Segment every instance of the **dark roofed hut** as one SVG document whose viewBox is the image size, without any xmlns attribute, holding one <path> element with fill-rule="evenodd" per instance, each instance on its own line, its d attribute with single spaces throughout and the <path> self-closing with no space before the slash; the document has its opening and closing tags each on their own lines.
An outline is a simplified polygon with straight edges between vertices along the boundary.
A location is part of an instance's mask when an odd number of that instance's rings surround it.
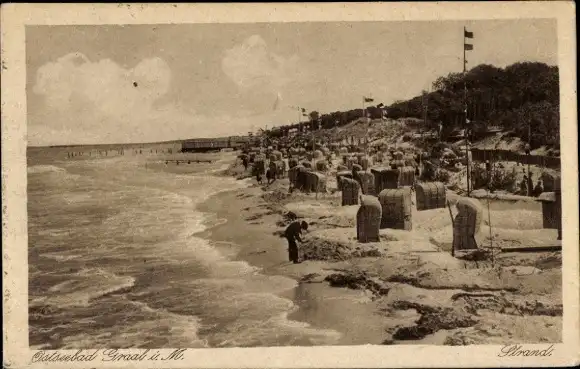
<svg viewBox="0 0 580 369">
<path fill-rule="evenodd" d="M 375 186 L 375 179 L 373 174 L 365 171 L 358 171 L 356 174 L 356 180 L 360 182 L 362 193 L 365 195 L 376 195 Z"/>
<path fill-rule="evenodd" d="M 381 222 L 382 210 L 381 204 L 377 198 L 373 196 L 361 196 L 361 204 L 357 214 L 357 239 L 359 243 L 375 242 L 379 242 L 379 231 Z"/>
<path fill-rule="evenodd" d="M 481 227 L 483 216 L 483 208 L 480 202 L 476 199 L 463 197 L 457 201 L 456 206 L 458 212 L 453 222 L 453 246 L 454 250 L 459 250 L 478 249 L 478 237 Z"/>
<path fill-rule="evenodd" d="M 358 204 L 360 189 L 360 184 L 355 180 L 350 178 L 342 177 L 341 180 L 342 202 L 342 206 L 356 205 Z"/>
<path fill-rule="evenodd" d="M 406 188 L 396 189 L 386 189 L 380 192 L 378 197 L 382 207 L 382 213 L 381 228 L 386 228 L 401 229 L 409 231 L 412 229 L 412 209 L 411 190 L 407 186 Z"/>
<path fill-rule="evenodd" d="M 558 239 L 561 240 L 562 226 L 562 214 L 561 195 L 560 191 L 556 192 L 545 192 L 540 195 L 537 200 L 542 203 L 543 228 L 550 229 L 558 229 Z"/>
<path fill-rule="evenodd" d="M 341 184 L 342 178 L 346 178 L 353 179 L 352 173 L 350 171 L 346 170 L 345 171 L 341 171 L 337 172 L 336 176 L 337 186 L 338 189 L 341 190 Z"/>
<path fill-rule="evenodd" d="M 419 211 L 440 208 L 446 208 L 446 190 L 444 184 L 440 182 L 428 182 L 426 183 L 421 183 L 417 184 L 416 189 L 416 204 L 418 212 Z"/>
<path fill-rule="evenodd" d="M 390 169 L 389 167 L 383 167 L 381 168 L 372 168 L 370 172 L 374 175 L 375 183 L 375 191 L 377 194 L 386 189 L 394 189 L 398 188 L 398 184 L 399 174 L 397 170 Z"/>
<path fill-rule="evenodd" d="M 322 193 L 326 193 L 326 178 L 322 173 L 310 172 L 306 172 L 306 192 Z"/>
</svg>

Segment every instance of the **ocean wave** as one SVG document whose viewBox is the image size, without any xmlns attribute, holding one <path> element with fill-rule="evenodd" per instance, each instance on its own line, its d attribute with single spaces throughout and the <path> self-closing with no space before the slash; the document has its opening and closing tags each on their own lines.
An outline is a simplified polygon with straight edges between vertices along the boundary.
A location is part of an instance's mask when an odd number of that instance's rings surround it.
<svg viewBox="0 0 580 369">
<path fill-rule="evenodd" d="M 229 295 L 234 294 L 237 296 L 251 300 L 257 294 L 270 294 L 274 295 L 283 292 L 291 290 L 297 286 L 297 281 L 291 278 L 280 276 L 268 276 L 260 274 L 255 274 L 250 277 L 244 278 L 234 278 L 234 276 L 227 278 L 222 277 L 218 278 L 199 278 L 186 283 L 188 286 L 199 289 L 204 289 L 209 292 L 223 292 Z"/>
<path fill-rule="evenodd" d="M 59 253 L 43 253 L 38 256 L 58 261 L 67 261 L 79 258 L 82 255 L 75 254 L 71 254 L 67 252 L 63 252 Z"/>
<path fill-rule="evenodd" d="M 85 203 L 94 199 L 94 194 L 88 193 L 69 193 L 61 195 L 62 200 L 68 204 Z"/>
<path fill-rule="evenodd" d="M 76 306 L 88 306 L 90 301 L 94 299 L 111 293 L 119 290 L 126 289 L 133 286 L 135 282 L 135 278 L 128 276 L 119 276 L 101 269 L 83 269 L 78 272 L 70 274 L 71 279 L 64 282 L 59 283 L 48 288 L 49 295 L 40 297 L 33 298 L 30 302 L 30 307 L 34 307 L 50 305 L 58 308 L 62 308 Z"/>
<path fill-rule="evenodd" d="M 52 165 L 35 165 L 27 167 L 27 171 L 29 173 L 37 173 L 56 172 L 67 172 L 64 168 Z"/>
<path fill-rule="evenodd" d="M 221 166 L 217 168 L 207 170 L 201 173 L 210 174 L 219 173 L 224 171 L 230 167 L 231 165 L 230 160 L 222 159 L 223 160 L 219 160 L 216 164 L 221 162 Z"/>
<path fill-rule="evenodd" d="M 224 261 L 218 261 L 215 268 L 210 269 L 210 276 L 215 277 L 224 278 L 237 277 L 257 274 L 261 269 L 252 265 L 245 261 L 233 261 L 227 260 L 227 258 L 223 255 Z"/>
<path fill-rule="evenodd" d="M 61 348 L 106 347 L 207 347 L 208 343 L 199 337 L 200 328 L 210 332 L 213 326 L 220 326 L 211 335 L 212 346 L 249 346 L 289 344 L 316 342 L 329 343 L 336 339 L 338 332 L 313 329 L 308 324 L 287 320 L 288 314 L 298 309 L 293 301 L 276 295 L 295 288 L 298 283 L 293 279 L 281 276 L 268 276 L 247 262 L 231 260 L 239 246 L 222 244 L 216 245 L 207 240 L 192 235 L 227 221 L 198 210 L 194 207 L 217 193 L 247 186 L 248 182 L 203 175 L 187 176 L 144 173 L 99 163 L 86 171 L 79 162 L 73 170 L 92 182 L 85 195 L 77 188 L 86 181 L 66 182 L 82 197 L 75 197 L 75 201 L 87 201 L 82 205 L 101 207 L 106 219 L 88 219 L 92 226 L 83 228 L 75 221 L 71 233 L 81 230 L 84 236 L 73 239 L 66 245 L 74 245 L 75 250 L 45 249 L 40 253 L 43 273 L 33 272 L 32 279 L 36 279 L 40 296 L 30 296 L 30 308 L 50 306 L 56 308 L 53 317 L 56 323 L 67 317 L 70 327 L 58 326 L 59 338 L 53 343 Z M 59 223 L 40 231 L 38 235 L 52 243 L 60 242 L 59 236 L 69 236 Z M 50 334 L 43 316 L 31 330 L 40 328 L 38 335 Z M 52 283 L 43 278 L 60 265 L 64 266 Z M 56 209 L 47 208 L 47 216 L 54 217 Z M 66 171 L 44 168 L 39 172 Z M 82 321 L 82 317 L 90 317 L 94 322 Z M 51 182 L 59 177 L 47 177 Z M 33 247 L 39 247 L 44 243 L 38 242 Z M 77 272 L 70 271 L 71 264 Z"/>
<path fill-rule="evenodd" d="M 284 312 L 258 322 L 254 321 L 241 319 L 228 326 L 224 331 L 217 333 L 210 338 L 215 347 L 235 347 L 278 346 L 286 346 L 290 345 L 295 346 L 330 345 L 336 344 L 343 335 L 339 332 L 334 330 L 314 328 L 307 323 L 295 321 L 288 319 L 289 312 Z"/>
<path fill-rule="evenodd" d="M 51 349 L 51 345 L 50 344 L 46 344 L 42 343 L 44 344 L 34 345 L 30 345 L 30 349 L 33 350 L 40 350 Z"/>
<path fill-rule="evenodd" d="M 189 206 L 185 204 L 174 204 L 163 207 L 135 207 L 130 205 L 120 212 L 109 216 L 102 221 L 101 228 L 104 232 L 108 232 L 106 237 L 127 246 L 135 246 L 143 248 L 143 252 L 147 252 L 152 245 L 157 249 L 196 249 L 200 247 L 205 248 L 199 245 L 201 239 L 191 239 L 189 235 L 201 232 L 206 229 L 206 215 L 195 211 Z"/>
<path fill-rule="evenodd" d="M 228 222 L 226 218 L 220 218 L 215 214 L 208 213 L 204 213 L 205 216 L 204 225 L 206 229 L 210 229 L 224 224 Z"/>
<path fill-rule="evenodd" d="M 94 348 L 150 348 L 173 347 L 203 348 L 208 347 L 207 341 L 199 337 L 198 333 L 202 326 L 201 319 L 196 316 L 177 314 L 162 308 L 154 308 L 143 302 L 127 300 L 124 296 L 116 303 L 112 301 L 113 305 L 121 303 L 133 311 L 132 318 L 119 320 L 113 325 L 95 329 L 91 329 L 63 338 L 63 349 Z"/>
<path fill-rule="evenodd" d="M 56 228 L 54 229 L 41 229 L 37 231 L 38 236 L 44 236 L 57 237 L 70 236 L 72 232 L 71 231 L 70 229 Z M 29 228 L 32 228 L 37 227 L 37 224 L 32 223 L 34 222 L 29 222 Z"/>
<path fill-rule="evenodd" d="M 198 173 L 194 176 L 180 175 L 174 175 L 174 177 L 182 180 L 191 181 L 193 180 L 201 182 L 201 186 L 196 193 L 196 198 L 201 202 L 205 201 L 208 198 L 222 192 L 234 190 L 249 187 L 252 183 L 249 181 L 237 180 L 232 177 L 224 177 L 212 175 L 213 171 L 211 172 L 204 172 Z"/>
<path fill-rule="evenodd" d="M 329 345 L 336 344 L 342 336 L 342 333 L 331 329 L 326 329 L 314 328 L 308 323 L 289 319 L 288 317 L 292 312 L 283 312 L 272 319 L 275 325 L 282 328 L 282 331 L 289 330 L 295 334 L 306 336 L 307 341 L 313 345 Z"/>
</svg>

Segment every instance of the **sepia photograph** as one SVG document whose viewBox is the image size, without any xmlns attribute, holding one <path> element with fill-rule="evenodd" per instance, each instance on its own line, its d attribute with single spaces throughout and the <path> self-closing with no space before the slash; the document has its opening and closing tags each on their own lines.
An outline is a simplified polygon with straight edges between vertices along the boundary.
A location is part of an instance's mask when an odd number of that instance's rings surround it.
<svg viewBox="0 0 580 369">
<path fill-rule="evenodd" d="M 25 113 L 25 249 L 27 336 L 33 363 L 67 361 L 53 350 L 88 355 L 96 350 L 111 362 L 127 361 L 121 350 L 355 346 L 402 347 L 409 345 L 443 347 L 498 345 L 496 356 L 550 356 L 564 340 L 563 245 L 576 247 L 578 228 L 563 233 L 563 172 L 566 165 L 577 166 L 574 152 L 563 150 L 562 79 L 558 20 L 548 16 L 540 18 L 293 21 L 107 24 L 26 24 L 23 30 Z"/>
</svg>

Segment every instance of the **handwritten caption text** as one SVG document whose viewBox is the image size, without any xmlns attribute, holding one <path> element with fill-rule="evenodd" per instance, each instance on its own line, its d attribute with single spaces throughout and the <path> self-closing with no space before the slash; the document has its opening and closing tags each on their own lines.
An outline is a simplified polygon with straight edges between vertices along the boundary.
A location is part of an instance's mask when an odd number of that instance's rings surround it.
<svg viewBox="0 0 580 369">
<path fill-rule="evenodd" d="M 32 363 L 43 362 L 91 362 L 95 361 L 112 362 L 117 362 L 128 361 L 132 362 L 143 361 L 175 361 L 184 359 L 184 354 L 187 349 L 177 349 L 169 353 L 163 353 L 159 350 L 153 350 L 147 349 L 136 354 L 133 350 L 129 353 L 123 353 L 122 350 L 112 349 L 98 349 L 96 350 L 78 350 L 74 353 L 66 353 L 59 351 L 39 351 L 34 354 L 31 359 Z"/>
</svg>

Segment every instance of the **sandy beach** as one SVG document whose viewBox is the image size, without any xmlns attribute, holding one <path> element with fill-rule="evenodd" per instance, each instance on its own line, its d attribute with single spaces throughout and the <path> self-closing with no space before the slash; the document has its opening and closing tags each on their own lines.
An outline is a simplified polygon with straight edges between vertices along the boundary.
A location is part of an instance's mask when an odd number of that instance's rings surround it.
<svg viewBox="0 0 580 369">
<path fill-rule="evenodd" d="M 415 343 L 448 345 L 559 342 L 561 338 L 562 310 L 561 284 L 561 256 L 559 252 L 496 252 L 493 262 L 453 258 L 449 251 L 453 235 L 448 209 L 437 209 L 413 213 L 413 231 L 381 229 L 381 242 L 361 244 L 356 241 L 355 219 L 358 206 L 340 206 L 340 192 L 315 195 L 300 193 L 288 194 L 288 179 L 280 179 L 269 186 L 260 186 L 250 179 L 252 184 L 247 188 L 219 193 L 198 206 L 199 210 L 216 214 L 224 222 L 195 235 L 208 239 L 223 252 L 236 260 L 243 260 L 259 268 L 263 274 L 291 277 L 299 283 L 293 290 L 284 292 L 283 297 L 292 299 L 298 307 L 288 318 L 308 323 L 315 328 L 334 329 L 342 334 L 338 344 L 411 344 Z M 492 239 L 497 248 L 533 243 L 550 243 L 556 239 L 556 230 L 541 228 L 541 215 L 535 202 L 520 204 L 521 209 L 494 204 L 490 209 L 493 226 Z M 300 265 L 288 262 L 287 241 L 279 236 L 288 223 L 283 216 L 288 210 L 311 224 L 300 247 L 304 260 Z M 233 242 L 239 246 L 238 251 L 228 253 L 228 248 Z M 489 234 L 489 224 L 484 220 L 482 234 Z M 452 204 L 458 197 L 449 192 L 448 198 Z"/>
<path fill-rule="evenodd" d="M 319 193 L 288 192 L 289 178 L 281 178 L 268 186 L 258 185 L 236 161 L 236 153 L 174 154 L 172 158 L 157 155 L 144 157 L 65 160 L 33 165 L 29 169 L 31 264 L 31 342 L 35 347 L 58 348 L 187 345 L 217 347 L 414 344 L 456 345 L 561 342 L 562 306 L 561 252 L 495 252 L 493 261 L 467 254 L 451 256 L 453 232 L 448 208 L 412 212 L 413 230 L 380 229 L 380 242 L 358 243 L 355 224 L 359 205 L 343 206 L 332 167 L 326 172 L 327 192 Z M 481 247 L 504 248 L 530 246 L 551 246 L 558 242 L 556 229 L 543 229 L 541 205 L 531 198 L 502 195 L 484 206 L 481 228 Z M 288 211 L 310 224 L 299 246 L 302 264 L 289 262 L 286 239 L 279 237 L 289 223 Z M 122 332 L 147 331 L 147 335 L 134 335 L 130 341 L 111 341 L 111 332 L 119 329 L 118 321 L 123 321 Z M 92 329 L 93 320 L 83 318 L 114 309 L 114 318 L 95 319 L 100 323 Z M 62 314 L 78 317 L 80 323 L 58 326 Z M 446 195 L 454 215 L 459 195 L 449 190 Z M 66 202 L 67 212 L 56 212 Z"/>
<path fill-rule="evenodd" d="M 339 344 L 349 345 L 356 344 L 380 344 L 384 339 L 382 330 L 377 326 L 373 315 L 377 313 L 372 301 L 372 295 L 363 290 L 335 289 L 329 288 L 320 280 L 302 281 L 306 277 L 348 268 L 350 263 L 342 262 L 310 261 L 295 265 L 288 261 L 287 241 L 274 233 L 281 229 L 275 224 L 282 218 L 280 214 L 270 209 L 272 204 L 262 199 L 263 191 L 258 187 L 251 187 L 243 190 L 223 192 L 212 197 L 198 207 L 199 210 L 215 213 L 226 222 L 196 235 L 212 241 L 224 254 L 228 254 L 228 245 L 233 242 L 242 247 L 238 254 L 229 256 L 237 260 L 243 260 L 260 268 L 262 273 L 272 275 L 281 275 L 293 278 L 300 282 L 296 288 L 283 294 L 283 297 L 292 299 L 299 309 L 290 315 L 289 319 L 306 322 L 318 328 L 336 329 L 343 334 Z"/>
</svg>

